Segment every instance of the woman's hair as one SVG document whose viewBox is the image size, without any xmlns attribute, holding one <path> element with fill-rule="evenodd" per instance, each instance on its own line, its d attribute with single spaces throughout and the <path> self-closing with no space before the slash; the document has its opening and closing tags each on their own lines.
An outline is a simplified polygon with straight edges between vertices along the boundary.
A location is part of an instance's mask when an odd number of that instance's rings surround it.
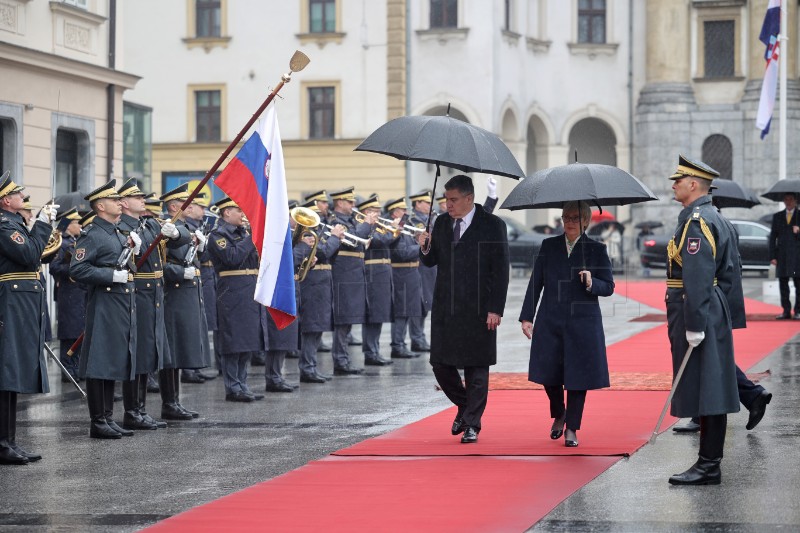
<svg viewBox="0 0 800 533">
<path fill-rule="evenodd" d="M 565 203 L 562 209 L 562 214 L 570 211 L 577 210 L 581 217 L 582 224 L 587 224 L 591 218 L 591 209 L 588 203 L 583 201 L 570 201 Z"/>
</svg>

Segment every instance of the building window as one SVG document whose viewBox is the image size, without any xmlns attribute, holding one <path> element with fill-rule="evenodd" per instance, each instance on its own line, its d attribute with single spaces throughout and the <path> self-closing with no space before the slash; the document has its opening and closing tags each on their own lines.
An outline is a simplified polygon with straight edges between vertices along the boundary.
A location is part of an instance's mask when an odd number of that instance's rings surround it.
<svg viewBox="0 0 800 533">
<path fill-rule="evenodd" d="M 606 4 L 605 0 L 579 0 L 578 9 L 578 42 L 590 44 L 602 44 L 606 42 Z"/>
<path fill-rule="evenodd" d="M 733 154 L 732 145 L 730 141 L 726 136 L 718 134 L 714 134 L 705 139 L 702 146 L 702 160 L 714 169 L 720 173 L 720 178 L 729 180 L 733 179 L 733 173 L 732 162 Z"/>
<path fill-rule="evenodd" d="M 309 101 L 309 138 L 323 139 L 328 138 L 334 138 L 335 134 L 335 91 L 334 87 L 314 87 L 308 89 Z"/>
<path fill-rule="evenodd" d="M 221 37 L 221 13 L 220 0 L 196 0 L 195 8 L 196 10 L 196 37 L 201 38 Z"/>
<path fill-rule="evenodd" d="M 221 140 L 221 95 L 219 90 L 213 90 L 209 91 L 195 91 L 196 142 L 217 142 Z"/>
<path fill-rule="evenodd" d="M 431 0 L 430 5 L 430 28 L 457 28 L 457 8 L 458 0 Z"/>
<path fill-rule="evenodd" d="M 332 33 L 336 31 L 336 0 L 309 0 L 309 33 Z"/>
<path fill-rule="evenodd" d="M 151 126 L 152 116 L 152 108 L 137 105 L 127 102 L 123 102 L 123 166 L 125 179 L 136 178 L 144 186 L 145 190 L 152 190 L 151 166 L 152 140 L 152 130 Z"/>
<path fill-rule="evenodd" d="M 703 23 L 704 35 L 704 78 L 718 78 L 733 77 L 735 73 L 734 41 L 735 23 L 732 19 L 724 21 L 707 21 Z"/>
<path fill-rule="evenodd" d="M 78 156 L 79 150 L 78 137 L 75 132 L 62 129 L 57 130 L 56 145 L 55 191 L 56 196 L 78 190 Z"/>
<path fill-rule="evenodd" d="M 83 9 L 88 9 L 88 0 L 61 0 L 63 3 L 77 7 Z"/>
</svg>

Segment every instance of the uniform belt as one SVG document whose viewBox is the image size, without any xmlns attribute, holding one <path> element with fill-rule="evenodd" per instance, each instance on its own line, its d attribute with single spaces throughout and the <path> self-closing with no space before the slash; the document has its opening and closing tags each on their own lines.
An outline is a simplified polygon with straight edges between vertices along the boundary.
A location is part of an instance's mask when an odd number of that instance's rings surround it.
<svg viewBox="0 0 800 533">
<path fill-rule="evenodd" d="M 40 277 L 38 272 L 17 272 L 13 273 L 4 274 L 0 275 L 0 282 L 12 281 L 27 280 L 32 280 L 39 281 Z"/>
<path fill-rule="evenodd" d="M 219 271 L 218 276 L 223 277 L 233 276 L 254 275 L 258 275 L 259 271 L 256 269 L 244 269 L 242 270 L 232 270 L 220 272 Z"/>
<path fill-rule="evenodd" d="M 338 256 L 353 257 L 364 258 L 365 256 L 364 252 L 363 252 L 338 251 Z"/>
<path fill-rule="evenodd" d="M 392 267 L 399 268 L 415 268 L 419 266 L 419 261 L 415 261 L 417 262 L 397 263 L 391 263 Z"/>
<path fill-rule="evenodd" d="M 159 270 L 154 272 L 138 272 L 134 274 L 134 279 L 159 279 L 163 278 L 163 271 Z"/>
<path fill-rule="evenodd" d="M 668 279 L 666 280 L 667 284 L 667 288 L 684 288 L 684 284 L 682 279 Z M 713 282 L 713 286 L 717 286 L 718 283 L 716 278 L 714 278 Z"/>
<path fill-rule="evenodd" d="M 367 265 L 382 264 L 391 264 L 391 260 L 387 258 L 382 258 L 384 259 L 370 259 L 365 261 L 366 266 Z"/>
<path fill-rule="evenodd" d="M 201 267 L 213 267 L 213 262 L 211 261 L 201 262 Z"/>
<path fill-rule="evenodd" d="M 332 270 L 332 266 L 329 264 L 317 264 L 311 269 L 314 270 Z"/>
</svg>

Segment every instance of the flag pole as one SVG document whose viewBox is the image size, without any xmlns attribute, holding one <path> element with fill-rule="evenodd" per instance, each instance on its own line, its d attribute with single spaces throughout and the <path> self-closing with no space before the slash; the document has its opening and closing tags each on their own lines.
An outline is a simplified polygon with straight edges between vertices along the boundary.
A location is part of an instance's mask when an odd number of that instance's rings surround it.
<svg viewBox="0 0 800 533">
<path fill-rule="evenodd" d="M 787 126 L 788 120 L 787 111 L 787 87 L 788 51 L 789 51 L 787 34 L 788 30 L 787 1 L 781 0 L 780 9 L 779 64 L 779 111 L 780 115 L 779 132 L 779 180 L 786 180 L 787 172 L 787 163 L 786 159 L 787 141 Z"/>
<path fill-rule="evenodd" d="M 181 206 L 179 210 L 172 219 L 173 221 L 181 218 L 185 209 L 189 206 L 202 189 L 219 168 L 228 156 L 286 83 L 290 82 L 292 73 L 302 71 L 310 61 L 306 55 L 298 50 L 293 55 L 289 63 L 289 71 L 281 76 L 281 80 L 243 127 L 202 179 Z M 162 239 L 163 235 L 159 234 L 136 262 L 137 269 L 141 267 Z M 66 353 L 71 357 L 80 346 L 83 340 L 85 331 L 83 332 Z"/>
</svg>

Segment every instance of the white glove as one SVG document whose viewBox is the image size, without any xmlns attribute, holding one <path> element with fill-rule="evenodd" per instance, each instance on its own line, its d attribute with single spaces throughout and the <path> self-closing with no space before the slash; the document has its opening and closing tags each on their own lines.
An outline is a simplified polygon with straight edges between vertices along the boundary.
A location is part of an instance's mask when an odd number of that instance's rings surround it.
<svg viewBox="0 0 800 533">
<path fill-rule="evenodd" d="M 43 206 L 36 219 L 48 224 L 52 224 L 56 220 L 57 214 L 57 210 L 60 206 L 56 204 L 48 204 Z"/>
<path fill-rule="evenodd" d="M 188 267 L 184 268 L 183 278 L 186 280 L 190 280 L 194 279 L 196 272 L 194 267 Z"/>
<path fill-rule="evenodd" d="M 703 341 L 705 337 L 705 333 L 701 331 L 702 332 L 695 332 L 686 330 L 686 336 L 687 340 L 690 346 L 696 347 Z"/>
<path fill-rule="evenodd" d="M 208 238 L 199 228 L 194 232 L 195 237 L 197 238 L 198 244 L 197 250 L 202 253 L 205 249 Z"/>
<path fill-rule="evenodd" d="M 496 189 L 496 179 L 490 177 L 490 178 L 487 179 L 487 196 L 494 199 L 497 198 Z"/>
<path fill-rule="evenodd" d="M 129 274 L 128 270 L 114 270 L 113 275 L 113 283 L 127 283 Z"/>
<path fill-rule="evenodd" d="M 175 224 L 169 221 L 168 221 L 161 227 L 161 234 L 166 237 L 173 239 L 178 238 L 180 234 Z"/>
<path fill-rule="evenodd" d="M 138 234 L 136 232 L 132 231 L 129 236 L 134 245 L 133 251 L 133 255 L 138 255 L 141 249 L 142 241 Z"/>
</svg>

